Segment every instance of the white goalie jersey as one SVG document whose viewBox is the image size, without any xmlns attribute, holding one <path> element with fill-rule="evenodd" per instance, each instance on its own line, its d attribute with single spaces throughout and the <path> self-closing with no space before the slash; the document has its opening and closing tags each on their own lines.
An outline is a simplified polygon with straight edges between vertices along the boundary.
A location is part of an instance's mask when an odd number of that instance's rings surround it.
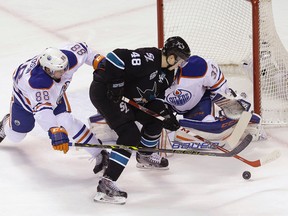
<svg viewBox="0 0 288 216">
<path fill-rule="evenodd" d="M 200 101 L 207 90 L 210 90 L 211 101 L 221 108 L 226 116 L 232 121 L 232 119 L 238 119 L 244 109 L 243 104 L 250 108 L 250 103 L 240 98 L 234 96 L 230 96 L 231 92 L 229 88 L 226 80 L 218 65 L 211 60 L 205 59 L 198 56 L 191 56 L 188 61 L 177 70 L 174 82 L 170 88 L 165 91 L 165 101 L 172 106 L 175 111 L 179 114 L 183 114 L 193 109 Z M 189 126 L 189 130 L 194 129 L 196 134 L 199 134 L 208 139 L 214 139 L 218 140 L 228 136 L 231 132 L 232 128 L 225 129 L 221 126 L 221 122 L 211 118 L 207 118 L 207 122 L 199 122 L 188 119 L 190 123 Z M 253 140 L 265 139 L 266 135 L 261 126 L 261 119 L 258 115 L 253 114 L 252 122 L 251 126 L 247 128 L 247 133 L 253 134 Z M 225 132 L 222 133 L 214 133 L 211 128 L 219 128 Z M 201 125 L 200 129 L 195 130 L 195 126 L 193 123 Z M 185 127 L 183 121 L 180 120 L 180 125 Z M 203 131 L 208 127 L 209 131 Z"/>
<path fill-rule="evenodd" d="M 191 56 L 187 62 L 177 70 L 176 77 L 174 82 L 172 86 L 166 90 L 165 94 L 165 98 L 166 102 L 172 106 L 174 110 L 180 113 L 184 113 L 190 110 L 196 106 L 199 102 L 207 89 L 211 90 L 211 93 L 215 93 L 221 91 L 225 92 L 228 89 L 226 80 L 218 65 L 211 60 L 204 59 L 198 56 Z"/>
</svg>

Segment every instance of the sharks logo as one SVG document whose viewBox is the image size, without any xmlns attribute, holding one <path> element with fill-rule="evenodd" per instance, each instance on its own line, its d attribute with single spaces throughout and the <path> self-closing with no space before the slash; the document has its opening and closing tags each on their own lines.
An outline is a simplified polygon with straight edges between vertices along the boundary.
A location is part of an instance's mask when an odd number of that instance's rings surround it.
<svg viewBox="0 0 288 216">
<path fill-rule="evenodd" d="M 144 98 L 145 98 L 144 95 L 147 97 L 147 96 L 151 97 L 152 100 L 153 96 L 155 99 L 156 95 L 157 89 L 157 84 L 155 81 L 152 89 L 147 89 L 144 91 L 142 90 L 138 87 L 136 87 L 138 92 L 140 96 L 139 98 L 134 98 L 134 100 L 136 99 L 137 101 L 141 101 L 143 97 Z"/>
<path fill-rule="evenodd" d="M 166 96 L 166 100 L 169 101 L 167 102 L 176 106 L 181 106 L 187 103 L 192 97 L 191 91 L 190 93 L 189 91 L 182 89 L 176 89 L 175 91 L 171 93 Z"/>
</svg>

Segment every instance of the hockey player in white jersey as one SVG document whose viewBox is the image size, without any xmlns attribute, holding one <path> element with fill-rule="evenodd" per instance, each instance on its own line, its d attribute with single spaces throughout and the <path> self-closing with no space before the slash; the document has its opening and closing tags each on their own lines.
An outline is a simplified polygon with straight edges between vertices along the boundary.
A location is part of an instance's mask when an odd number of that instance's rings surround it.
<svg viewBox="0 0 288 216">
<path fill-rule="evenodd" d="M 219 141 L 223 140 L 229 136 L 233 130 L 233 127 L 237 122 L 241 114 L 244 110 L 249 111 L 251 108 L 251 104 L 243 98 L 235 94 L 235 92 L 228 87 L 227 82 L 221 70 L 217 64 L 211 60 L 205 59 L 195 55 L 190 57 L 188 61 L 180 67 L 177 70 L 174 82 L 172 86 L 165 91 L 165 100 L 178 114 L 182 114 L 183 118 L 179 120 L 180 125 L 187 128 L 192 132 L 210 140 Z M 253 135 L 253 140 L 257 140 L 266 136 L 261 126 L 261 117 L 254 113 L 245 134 L 250 133 Z M 175 132 L 175 140 L 187 142 L 188 141 L 194 141 L 188 134 L 179 130 Z M 220 108 L 220 115 L 215 115 L 215 107 Z"/>
<path fill-rule="evenodd" d="M 54 150 L 62 151 L 63 153 L 67 153 L 69 149 L 69 140 L 84 143 L 98 143 L 98 141 L 85 124 L 72 116 L 70 104 L 66 95 L 66 91 L 71 81 L 74 73 L 84 64 L 92 65 L 94 69 L 98 68 L 94 59 L 101 55 L 92 50 L 84 43 L 75 43 L 67 45 L 60 49 L 51 47 L 46 49 L 40 54 L 28 60 L 19 66 L 15 71 L 13 75 L 13 88 L 10 113 L 4 116 L 0 124 L 0 143 L 5 137 L 14 142 L 20 142 L 35 127 L 35 120 L 45 132 L 47 131 Z M 86 149 L 96 160 L 96 165 L 93 171 L 96 173 L 101 170 L 108 160 L 106 151 L 97 149 Z"/>
</svg>

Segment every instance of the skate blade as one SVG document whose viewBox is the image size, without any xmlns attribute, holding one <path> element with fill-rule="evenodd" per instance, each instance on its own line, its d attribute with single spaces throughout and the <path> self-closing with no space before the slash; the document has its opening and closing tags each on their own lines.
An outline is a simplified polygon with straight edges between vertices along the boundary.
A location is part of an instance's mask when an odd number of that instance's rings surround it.
<svg viewBox="0 0 288 216">
<path fill-rule="evenodd" d="M 111 197 L 106 195 L 106 194 L 99 192 L 97 192 L 94 198 L 95 203 L 96 202 L 105 203 L 113 204 L 124 205 L 126 202 L 126 198 L 124 197 L 117 196 Z"/>
<path fill-rule="evenodd" d="M 138 163 L 137 162 L 136 167 L 140 169 L 151 170 L 167 170 L 169 169 L 168 165 L 167 167 L 156 167 L 152 165 L 148 164 L 144 164 Z"/>
</svg>

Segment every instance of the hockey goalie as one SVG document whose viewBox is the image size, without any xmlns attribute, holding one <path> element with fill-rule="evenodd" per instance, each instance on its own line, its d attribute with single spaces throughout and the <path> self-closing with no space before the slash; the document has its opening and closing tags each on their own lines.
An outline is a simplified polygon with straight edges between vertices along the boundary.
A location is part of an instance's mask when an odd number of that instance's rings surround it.
<svg viewBox="0 0 288 216">
<path fill-rule="evenodd" d="M 174 83 L 170 88 L 166 90 L 166 95 L 165 100 L 179 116 L 179 121 L 182 128 L 186 128 L 194 133 L 194 134 L 199 135 L 209 140 L 221 143 L 230 136 L 235 126 L 243 111 L 251 111 L 251 104 L 246 98 L 246 94 L 237 95 L 233 90 L 228 87 L 227 81 L 218 65 L 211 60 L 203 58 L 199 56 L 191 56 L 187 62 L 177 69 Z M 253 141 L 264 139 L 266 139 L 266 135 L 261 124 L 261 117 L 254 113 L 243 135 L 243 137 L 250 133 L 253 137 Z M 189 136 L 182 129 L 175 132 L 174 141 L 178 141 L 182 142 L 193 141 L 193 137 Z"/>
</svg>

